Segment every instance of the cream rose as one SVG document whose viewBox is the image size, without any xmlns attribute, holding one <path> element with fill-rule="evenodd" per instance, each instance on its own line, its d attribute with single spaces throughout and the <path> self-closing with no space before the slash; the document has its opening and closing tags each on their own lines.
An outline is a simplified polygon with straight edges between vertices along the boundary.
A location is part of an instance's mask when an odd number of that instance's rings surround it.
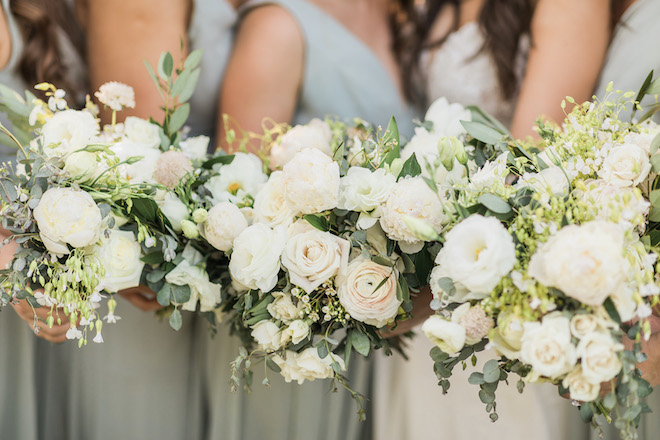
<svg viewBox="0 0 660 440">
<path fill-rule="evenodd" d="M 289 207 L 285 200 L 284 193 L 284 187 L 281 171 L 275 171 L 270 176 L 267 182 L 261 188 L 255 197 L 254 206 L 255 220 L 259 223 L 264 223 L 271 227 L 274 227 L 279 225 L 288 226 L 293 222 L 296 212 Z"/>
<path fill-rule="evenodd" d="M 385 203 L 392 189 L 396 183 L 396 179 L 394 175 L 381 168 L 373 172 L 366 168 L 356 167 L 350 167 L 345 176 L 340 179 L 340 196 L 338 207 L 346 210 L 357 211 L 361 213 L 358 222 L 359 229 L 367 229 L 374 225 L 380 216 L 381 205 Z"/>
<path fill-rule="evenodd" d="M 58 156 L 62 156 L 66 154 L 83 148 L 92 142 L 93 138 L 99 134 L 99 124 L 95 117 L 87 111 L 65 110 L 56 113 L 49 119 L 45 123 L 42 128 L 42 135 L 44 151 L 47 157 Z"/>
<path fill-rule="evenodd" d="M 215 248 L 222 251 L 229 251 L 233 246 L 234 241 L 248 226 L 248 222 L 240 209 L 233 204 L 228 202 L 221 202 L 208 211 L 207 218 L 201 228 L 203 237 Z"/>
<path fill-rule="evenodd" d="M 558 312 L 553 312 L 543 318 L 542 322 L 525 322 L 522 340 L 521 353 L 521 360 L 530 365 L 537 374 L 554 379 L 560 377 L 573 369 L 577 361 L 577 353 L 576 348 L 571 341 L 570 325 L 569 320 Z"/>
<path fill-rule="evenodd" d="M 402 302 L 396 298 L 397 287 L 398 269 L 382 266 L 360 256 L 349 263 L 346 277 L 339 280 L 338 297 L 340 302 L 351 317 L 357 320 L 380 328 L 393 321 Z"/>
<path fill-rule="evenodd" d="M 310 121 L 307 125 L 298 125 L 293 127 L 282 136 L 278 140 L 272 147 L 270 153 L 270 167 L 273 169 L 282 167 L 287 163 L 300 151 L 307 148 L 313 148 L 319 150 L 328 156 L 332 154 L 330 142 L 332 135 L 331 130 L 327 123 L 315 118 Z"/>
<path fill-rule="evenodd" d="M 133 233 L 129 231 L 109 230 L 109 237 L 101 239 L 101 245 L 96 247 L 93 254 L 98 258 L 105 270 L 105 274 L 100 282 L 99 289 L 103 289 L 111 293 L 124 289 L 139 286 L 141 274 L 145 264 L 140 260 L 142 253 L 140 244 L 137 241 Z"/>
<path fill-rule="evenodd" d="M 282 292 L 273 292 L 274 301 L 267 306 L 268 311 L 272 317 L 283 322 L 288 323 L 298 318 L 302 309 L 302 303 L 300 302 L 298 306 L 294 305 L 292 300 L 292 296 L 290 293 Z"/>
<path fill-rule="evenodd" d="M 332 368 L 332 363 L 337 362 L 340 366 L 340 370 L 345 370 L 345 364 L 342 358 L 330 352 L 325 358 L 321 359 L 316 348 L 310 347 L 299 353 L 287 350 L 285 359 L 278 356 L 273 358 L 281 369 L 281 373 L 287 383 L 297 381 L 300 385 L 306 380 L 312 381 L 316 379 L 330 378 L 334 376 L 334 372 Z"/>
<path fill-rule="evenodd" d="M 601 326 L 601 320 L 596 315 L 589 313 L 584 313 L 582 314 L 577 314 L 572 317 L 570 321 L 570 326 L 571 334 L 575 337 L 579 339 L 583 338 L 589 334 L 597 331 Z"/>
<path fill-rule="evenodd" d="M 531 276 L 545 285 L 558 288 L 567 295 L 591 306 L 601 305 L 605 299 L 619 288 L 624 278 L 622 266 L 623 256 L 623 232 L 616 224 L 600 221 L 591 221 L 580 226 L 572 225 L 564 227 L 539 248 L 531 258 L 528 271 Z"/>
<path fill-rule="evenodd" d="M 599 176 L 612 185 L 619 187 L 635 186 L 642 182 L 648 175 L 651 168 L 650 160 L 647 153 L 640 147 L 634 144 L 628 143 L 616 146 L 610 150 L 602 165 Z"/>
<path fill-rule="evenodd" d="M 255 224 L 245 229 L 234 241 L 234 246 L 229 265 L 230 273 L 233 279 L 249 289 L 258 289 L 268 293 L 276 285 L 280 268 L 280 258 L 285 246 L 285 233 L 277 228 L 274 230 L 263 224 Z"/>
<path fill-rule="evenodd" d="M 302 219 L 289 227 L 286 246 L 282 256 L 282 265 L 288 270 L 291 282 L 300 287 L 307 293 L 312 292 L 335 275 L 345 273 L 348 265 L 348 259 L 350 251 L 350 242 L 330 233 L 318 230 Z"/>
<path fill-rule="evenodd" d="M 584 402 L 589 402 L 597 399 L 600 392 L 600 384 L 589 381 L 584 375 L 581 367 L 579 366 L 571 371 L 562 381 L 563 386 L 569 390 L 571 399 L 572 399 Z"/>
<path fill-rule="evenodd" d="M 438 315 L 433 315 L 426 320 L 422 326 L 422 330 L 428 339 L 446 353 L 452 355 L 458 352 L 464 347 L 466 338 L 465 328 L 454 322 L 445 319 Z"/>
<path fill-rule="evenodd" d="M 34 210 L 33 214 L 39 228 L 39 234 L 46 248 L 51 252 L 58 254 L 69 254 L 68 244 L 76 248 L 84 247 L 93 244 L 98 241 L 102 227 L 102 218 L 100 210 L 92 198 L 87 192 L 66 188 L 49 188 L 42 196 L 38 205 Z"/>
<path fill-rule="evenodd" d="M 298 344 L 308 337 L 310 333 L 310 328 L 308 323 L 302 320 L 296 320 L 290 323 L 287 328 L 282 331 L 282 341 L 290 341 L 294 344 Z"/>
<path fill-rule="evenodd" d="M 594 383 L 598 383 L 608 381 L 617 376 L 622 367 L 622 365 L 617 353 L 625 349 L 621 343 L 613 340 L 611 336 L 607 333 L 599 332 L 593 332 L 582 338 L 578 344 L 577 348 L 578 354 L 581 358 L 582 372 L 585 378 Z"/>
<path fill-rule="evenodd" d="M 319 150 L 310 148 L 298 152 L 284 167 L 282 176 L 284 188 L 284 196 L 287 204 L 297 213 L 310 214 L 321 212 L 337 207 L 339 196 L 340 177 L 338 164 Z"/>
<path fill-rule="evenodd" d="M 125 119 L 124 126 L 124 135 L 130 142 L 142 148 L 156 149 L 161 143 L 158 126 L 138 117 L 129 116 Z"/>
<path fill-rule="evenodd" d="M 269 320 L 262 320 L 253 326 L 251 334 L 252 338 L 256 341 L 260 348 L 264 350 L 277 350 L 283 346 L 281 330 L 276 324 Z"/>
</svg>

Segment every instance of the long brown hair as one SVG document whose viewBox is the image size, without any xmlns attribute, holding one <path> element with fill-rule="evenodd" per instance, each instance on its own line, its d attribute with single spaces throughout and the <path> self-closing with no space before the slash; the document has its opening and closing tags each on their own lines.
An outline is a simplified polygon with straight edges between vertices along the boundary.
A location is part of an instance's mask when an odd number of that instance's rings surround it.
<svg viewBox="0 0 660 440">
<path fill-rule="evenodd" d="M 77 26 L 73 11 L 67 0 L 11 0 L 10 4 L 11 12 L 15 18 L 22 35 L 24 44 L 18 65 L 19 72 L 23 80 L 30 85 L 46 81 L 51 83 L 67 91 L 72 98 L 79 96 L 85 91 L 87 85 L 74 83 L 67 71 L 68 67 L 65 65 L 61 43 L 61 33 L 70 41 L 72 46 L 81 59 L 85 60 L 85 39 L 81 28 Z"/>
</svg>

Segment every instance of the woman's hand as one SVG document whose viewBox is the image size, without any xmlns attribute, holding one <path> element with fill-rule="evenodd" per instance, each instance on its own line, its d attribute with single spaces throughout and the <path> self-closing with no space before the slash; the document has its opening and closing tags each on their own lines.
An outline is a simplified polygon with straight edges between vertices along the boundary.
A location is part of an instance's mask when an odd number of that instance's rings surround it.
<svg viewBox="0 0 660 440">
<path fill-rule="evenodd" d="M 164 307 L 159 304 L 156 298 L 157 294 L 147 286 L 140 285 L 136 287 L 122 290 L 122 291 L 117 292 L 123 297 L 128 300 L 131 304 L 145 312 L 150 311 L 155 311 Z"/>
<path fill-rule="evenodd" d="M 70 327 L 69 317 L 65 315 L 62 309 L 53 308 L 53 315 L 55 322 L 53 326 L 49 328 L 45 322 L 51 309 L 48 307 L 33 308 L 25 299 L 17 302 L 11 302 L 13 308 L 21 319 L 25 321 L 35 332 L 37 336 L 50 342 L 61 343 L 67 340 L 66 334 Z M 62 320 L 58 325 L 58 318 Z"/>
<path fill-rule="evenodd" d="M 430 307 L 430 303 L 432 299 L 432 294 L 428 285 L 421 289 L 419 293 L 412 298 L 413 304 L 412 318 L 405 321 L 398 322 L 395 327 L 391 326 L 381 329 L 382 336 L 388 338 L 398 336 L 410 331 L 424 321 L 435 312 Z"/>
</svg>

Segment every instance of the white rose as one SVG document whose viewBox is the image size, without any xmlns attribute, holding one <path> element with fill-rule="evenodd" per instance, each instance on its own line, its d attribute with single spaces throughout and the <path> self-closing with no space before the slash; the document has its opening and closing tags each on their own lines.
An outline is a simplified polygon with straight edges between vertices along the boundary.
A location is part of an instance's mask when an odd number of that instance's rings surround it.
<svg viewBox="0 0 660 440">
<path fill-rule="evenodd" d="M 570 225 L 562 228 L 535 252 L 531 257 L 528 271 L 531 276 L 547 286 L 556 287 L 569 296 L 587 305 L 596 306 L 601 305 L 605 299 L 619 288 L 624 278 L 622 267 L 623 255 L 623 231 L 614 224 L 600 221 L 591 221 L 580 226 Z"/>
<path fill-rule="evenodd" d="M 576 400 L 584 402 L 589 402 L 597 399 L 600 392 L 600 384 L 589 381 L 584 375 L 581 367 L 578 366 L 571 371 L 562 381 L 563 386 L 569 390 L 570 398 Z"/>
<path fill-rule="evenodd" d="M 330 143 L 332 135 L 330 128 L 327 123 L 315 118 L 306 125 L 298 125 L 293 127 L 282 136 L 278 140 L 272 147 L 270 153 L 270 167 L 274 169 L 283 167 L 287 163 L 294 157 L 297 152 L 307 148 L 314 148 L 319 150 L 330 157 L 332 153 Z"/>
<path fill-rule="evenodd" d="M 418 238 L 414 230 L 406 220 L 408 216 L 427 222 L 436 232 L 440 232 L 445 219 L 442 200 L 426 183 L 419 175 L 413 178 L 407 177 L 399 180 L 392 189 L 388 198 L 381 211 L 380 223 L 383 229 L 390 239 L 397 241 L 403 252 L 410 253 L 419 252 L 423 246 L 424 242 Z"/>
<path fill-rule="evenodd" d="M 351 245 L 348 241 L 330 233 L 318 230 L 305 221 L 301 220 L 289 227 L 286 246 L 282 256 L 282 265 L 288 270 L 291 283 L 302 288 L 307 293 L 311 293 L 322 284 L 339 273 L 345 273 L 348 263 L 348 259 Z"/>
<path fill-rule="evenodd" d="M 210 282 L 208 274 L 203 268 L 192 264 L 185 259 L 164 277 L 168 283 L 181 286 L 189 286 L 191 292 L 190 299 L 182 305 L 182 310 L 195 311 L 198 301 L 200 304 L 200 309 L 202 312 L 209 311 L 213 311 L 217 305 L 221 302 L 221 285 Z"/>
<path fill-rule="evenodd" d="M 338 280 L 339 287 L 338 292 L 339 301 L 352 318 L 357 320 L 380 328 L 392 322 L 396 316 L 402 302 L 396 298 L 398 273 L 396 269 L 378 264 L 359 256 L 348 264 L 347 277 Z"/>
<path fill-rule="evenodd" d="M 112 293 L 125 289 L 138 286 L 140 282 L 141 273 L 145 264 L 140 259 L 142 254 L 140 245 L 137 241 L 133 233 L 129 231 L 109 230 L 109 238 L 102 238 L 100 246 L 95 247 L 94 254 L 100 261 L 105 270 L 105 274 L 100 283 L 99 288 Z"/>
<path fill-rule="evenodd" d="M 640 147 L 634 144 L 630 144 L 626 143 L 612 148 L 605 159 L 599 172 L 599 176 L 612 185 L 620 187 L 636 186 L 640 183 L 648 176 L 651 166 L 648 154 Z"/>
<path fill-rule="evenodd" d="M 268 304 L 267 309 L 273 318 L 288 323 L 298 318 L 302 309 L 302 302 L 297 306 L 293 304 L 291 293 L 279 292 L 273 292 L 272 295 L 275 299 L 272 303 Z"/>
<path fill-rule="evenodd" d="M 69 254 L 68 244 L 76 248 L 84 247 L 96 243 L 99 238 L 102 226 L 102 218 L 100 210 L 92 198 L 87 192 L 75 190 L 70 188 L 49 188 L 42 196 L 38 205 L 34 210 L 33 214 L 39 228 L 39 234 L 44 244 L 49 251 L 58 254 Z"/>
<path fill-rule="evenodd" d="M 381 168 L 373 172 L 366 168 L 358 167 L 351 167 L 345 176 L 340 179 L 340 196 L 338 207 L 342 209 L 361 212 L 358 222 L 359 229 L 367 229 L 374 225 L 380 216 L 381 205 L 385 203 L 391 190 L 397 182 L 395 176 L 387 172 Z"/>
<path fill-rule="evenodd" d="M 294 344 L 298 344 L 308 337 L 310 333 L 310 328 L 308 323 L 302 320 L 295 320 L 286 328 L 282 331 L 282 341 L 290 341 Z"/>
<path fill-rule="evenodd" d="M 97 161 L 97 154 L 84 151 L 80 151 L 68 155 L 65 159 L 64 171 L 66 171 L 72 178 L 84 180 L 95 178 L 99 167 L 99 161 Z"/>
<path fill-rule="evenodd" d="M 608 333 L 595 332 L 587 335 L 581 339 L 577 346 L 578 354 L 581 358 L 582 374 L 589 380 L 594 383 L 598 383 L 608 381 L 617 376 L 621 369 L 622 365 L 617 353 L 623 350 L 624 346 L 621 343 L 614 341 Z"/>
<path fill-rule="evenodd" d="M 316 348 L 310 347 L 299 353 L 287 350 L 285 359 L 278 356 L 272 359 L 281 367 L 281 373 L 286 382 L 297 381 L 300 385 L 306 380 L 312 381 L 318 379 L 330 378 L 334 376 L 332 365 L 333 362 L 337 362 L 340 366 L 340 370 L 345 370 L 345 365 L 342 358 L 334 354 L 330 353 L 323 359 L 320 358 Z"/>
<path fill-rule="evenodd" d="M 229 265 L 230 273 L 233 279 L 250 289 L 258 289 L 268 293 L 276 285 L 280 268 L 280 258 L 285 246 L 285 234 L 277 228 L 273 230 L 262 224 L 255 224 L 245 229 L 234 241 L 234 246 Z"/>
<path fill-rule="evenodd" d="M 159 149 L 145 147 L 130 141 L 121 141 L 111 146 L 110 148 L 121 162 L 133 157 L 140 157 L 141 159 L 134 163 L 130 164 L 121 164 L 118 168 L 121 175 L 133 183 L 155 183 L 154 174 L 159 159 L 162 153 Z"/>
<path fill-rule="evenodd" d="M 564 171 L 559 167 L 551 167 L 545 169 L 538 173 L 525 173 L 516 184 L 514 188 L 518 189 L 524 187 L 530 187 L 540 194 L 543 194 L 559 196 L 566 196 L 569 192 L 569 181 Z"/>
<path fill-rule="evenodd" d="M 168 220 L 175 231 L 180 232 L 181 230 L 181 222 L 189 218 L 189 214 L 188 207 L 180 200 L 176 194 L 168 191 L 165 194 L 162 200 L 157 201 L 159 208 Z"/>
<path fill-rule="evenodd" d="M 576 347 L 571 342 L 570 324 L 569 320 L 558 312 L 553 312 L 543 318 L 542 322 L 525 322 L 521 350 L 521 360 L 530 365 L 537 374 L 551 378 L 558 378 L 573 369 L 577 361 Z"/>
<path fill-rule="evenodd" d="M 267 176 L 264 174 L 261 160 L 255 154 L 235 153 L 234 158 L 230 164 L 222 165 L 218 167 L 214 167 L 218 175 L 211 177 L 205 185 L 211 193 L 214 204 L 227 201 L 234 203 L 240 203 L 248 195 L 254 196 L 261 185 L 266 182 Z"/>
<path fill-rule="evenodd" d="M 99 124 L 95 117 L 87 111 L 65 110 L 56 113 L 43 125 L 42 132 L 44 151 L 47 157 L 58 156 L 62 156 L 66 154 L 86 147 L 99 132 Z M 60 146 L 54 147 L 55 144 Z"/>
<path fill-rule="evenodd" d="M 311 214 L 320 212 L 335 208 L 339 200 L 339 193 L 340 177 L 338 164 L 329 157 L 317 149 L 304 149 L 296 154 L 283 168 L 283 174 L 284 196 L 286 201 L 292 209 L 298 213 Z"/>
<path fill-rule="evenodd" d="M 201 136 L 190 137 L 180 142 L 179 145 L 182 151 L 189 159 L 194 160 L 201 160 L 206 158 L 210 139 L 208 136 L 199 135 Z"/>
<path fill-rule="evenodd" d="M 276 324 L 269 320 L 262 320 L 253 326 L 251 334 L 252 338 L 256 341 L 260 348 L 264 350 L 277 350 L 283 346 L 282 340 L 281 329 Z"/>
<path fill-rule="evenodd" d="M 449 103 L 446 98 L 442 97 L 432 103 L 428 109 L 425 117 L 425 121 L 429 121 L 433 123 L 433 127 L 432 131 L 443 136 L 453 136 L 457 137 L 466 133 L 460 121 L 471 121 L 471 112 L 458 103 Z"/>
<path fill-rule="evenodd" d="M 465 344 L 466 335 L 465 330 L 462 326 L 454 322 L 449 321 L 438 315 L 433 315 L 426 320 L 422 326 L 422 330 L 428 339 L 446 353 L 452 355 L 460 351 Z"/>
<path fill-rule="evenodd" d="M 485 298 L 513 268 L 516 261 L 515 247 L 512 237 L 500 221 L 493 217 L 485 217 L 475 214 L 462 221 L 445 235 L 445 244 L 436 257 L 436 264 L 442 268 L 449 278 L 459 283 L 471 292 L 475 298 Z"/>
<path fill-rule="evenodd" d="M 214 206 L 208 213 L 206 221 L 202 224 L 202 236 L 215 248 L 222 251 L 229 251 L 233 246 L 233 242 L 240 233 L 248 227 L 248 223 L 245 217 L 239 208 L 228 202 L 223 202 Z"/>
<path fill-rule="evenodd" d="M 142 148 L 148 148 L 153 149 L 158 147 L 161 143 L 158 126 L 138 117 L 129 116 L 125 119 L 124 126 L 124 133 L 126 138 L 132 143 L 137 145 Z"/>
<path fill-rule="evenodd" d="M 261 188 L 255 197 L 254 206 L 254 210 L 256 222 L 264 223 L 271 227 L 280 225 L 287 226 L 291 224 L 296 214 L 285 201 L 284 192 L 284 188 L 281 171 L 275 171 L 270 176 L 267 182 Z"/>
<path fill-rule="evenodd" d="M 593 314 L 587 313 L 577 314 L 572 317 L 570 323 L 570 328 L 572 335 L 579 339 L 583 338 L 589 334 L 596 331 L 601 327 L 601 323 L 600 318 Z"/>
<path fill-rule="evenodd" d="M 648 126 L 643 128 L 651 129 L 648 131 L 644 129 L 638 133 L 633 132 L 629 133 L 625 136 L 624 141 L 627 144 L 633 144 L 638 146 L 643 149 L 646 154 L 650 154 L 650 147 L 654 138 L 658 135 L 657 127 Z"/>
</svg>

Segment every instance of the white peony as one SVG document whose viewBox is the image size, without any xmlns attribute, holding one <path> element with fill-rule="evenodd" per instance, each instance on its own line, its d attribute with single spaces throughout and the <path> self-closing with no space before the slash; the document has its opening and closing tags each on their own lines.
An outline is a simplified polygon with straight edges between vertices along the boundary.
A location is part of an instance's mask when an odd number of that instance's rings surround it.
<svg viewBox="0 0 660 440">
<path fill-rule="evenodd" d="M 137 117 L 129 116 L 124 120 L 124 134 L 127 140 L 136 145 L 142 148 L 149 148 L 153 149 L 158 147 L 161 142 L 159 132 L 159 126 L 151 123 L 146 120 Z"/>
<path fill-rule="evenodd" d="M 63 169 L 74 179 L 89 180 L 97 176 L 100 170 L 100 163 L 98 160 L 98 154 L 85 151 L 80 151 L 68 155 L 65 159 L 65 164 Z"/>
<path fill-rule="evenodd" d="M 44 124 L 41 131 L 43 140 L 44 152 L 47 157 L 61 156 L 83 148 L 92 142 L 93 138 L 99 134 L 99 124 L 95 117 L 87 111 L 65 110 L 56 113 Z"/>
<path fill-rule="evenodd" d="M 201 229 L 203 237 L 215 248 L 222 251 L 229 251 L 233 246 L 234 241 L 248 226 L 248 222 L 240 209 L 233 204 L 228 202 L 223 202 L 216 205 L 208 212 L 206 221 L 203 224 Z"/>
<path fill-rule="evenodd" d="M 427 222 L 436 232 L 440 232 L 445 219 L 442 200 L 424 181 L 421 176 L 401 178 L 392 189 L 388 198 L 381 211 L 380 223 L 383 229 L 390 239 L 397 241 L 403 252 L 410 253 L 419 252 L 423 246 L 424 242 L 418 238 L 414 230 L 406 220 L 408 216 Z"/>
<path fill-rule="evenodd" d="M 601 305 L 607 297 L 619 289 L 625 275 L 622 268 L 624 239 L 622 230 L 614 224 L 601 221 L 591 221 L 580 226 L 572 225 L 564 227 L 539 248 L 531 258 L 528 271 L 531 276 L 547 286 L 558 288 L 567 295 L 587 305 L 594 306 Z"/>
<path fill-rule="evenodd" d="M 458 324 L 448 320 L 438 315 L 433 315 L 426 320 L 422 326 L 422 330 L 428 339 L 446 353 L 452 355 L 460 351 L 465 344 L 466 336 L 465 328 Z"/>
<path fill-rule="evenodd" d="M 512 237 L 500 221 L 493 217 L 485 217 L 475 214 L 460 222 L 450 231 L 445 235 L 445 244 L 436 257 L 436 264 L 442 268 L 444 273 L 456 283 L 459 283 L 472 293 L 475 298 L 483 298 L 488 296 L 491 292 L 512 269 L 516 261 L 515 247 Z"/>
<path fill-rule="evenodd" d="M 274 301 L 267 306 L 267 309 L 273 318 L 288 323 L 298 318 L 303 307 L 302 302 L 299 302 L 298 306 L 294 305 L 292 300 L 292 296 L 290 293 L 282 292 L 273 292 Z"/>
<path fill-rule="evenodd" d="M 285 246 L 285 233 L 278 228 L 274 230 L 263 224 L 255 224 L 245 229 L 234 241 L 234 247 L 229 266 L 230 273 L 233 279 L 249 289 L 258 289 L 268 293 L 276 285 L 280 268 L 280 258 Z"/>
<path fill-rule="evenodd" d="M 395 176 L 381 168 L 373 172 L 366 168 L 358 167 L 351 167 L 345 176 L 340 179 L 340 196 L 338 207 L 342 209 L 361 212 L 357 225 L 361 229 L 367 229 L 374 225 L 380 216 L 381 205 L 385 203 L 391 190 L 397 182 Z"/>
<path fill-rule="evenodd" d="M 291 209 L 285 200 L 284 193 L 284 187 L 281 171 L 275 171 L 270 176 L 267 182 L 261 188 L 255 197 L 254 206 L 255 221 L 259 223 L 264 223 L 271 227 L 280 225 L 287 226 L 293 222 L 296 212 Z"/>
<path fill-rule="evenodd" d="M 380 328 L 392 322 L 396 316 L 402 301 L 397 299 L 397 289 L 398 269 L 380 265 L 360 256 L 348 264 L 347 275 L 337 280 L 339 301 L 352 318 L 357 320 Z"/>
<path fill-rule="evenodd" d="M 541 322 L 525 322 L 524 327 L 524 333 L 522 338 L 521 355 L 521 360 L 530 365 L 537 374 L 551 378 L 558 378 L 573 369 L 578 359 L 576 348 L 572 343 L 569 320 L 558 312 L 554 312 L 545 316 Z"/>
<path fill-rule="evenodd" d="M 156 200 L 159 208 L 171 224 L 173 229 L 178 232 L 182 231 L 181 222 L 189 218 L 189 214 L 188 207 L 179 199 L 177 195 L 167 190 L 162 200 Z"/>
<path fill-rule="evenodd" d="M 601 169 L 598 174 L 603 179 L 614 186 L 621 187 L 635 186 L 642 182 L 648 175 L 651 169 L 651 164 L 647 153 L 640 147 L 634 144 L 630 144 L 626 143 L 612 148 L 603 162 Z"/>
<path fill-rule="evenodd" d="M 261 185 L 267 181 L 267 177 L 263 170 L 262 163 L 256 155 L 243 153 L 235 153 L 234 158 L 230 164 L 222 165 L 213 169 L 217 171 L 218 175 L 211 177 L 205 185 L 211 193 L 214 204 L 228 201 L 234 203 L 240 203 L 248 195 L 254 196 Z"/>
<path fill-rule="evenodd" d="M 99 289 L 103 289 L 111 293 L 124 289 L 139 286 L 141 274 L 145 264 L 140 259 L 142 255 L 141 247 L 134 235 L 131 231 L 109 230 L 109 238 L 102 238 L 100 246 L 97 246 L 94 251 L 94 255 L 98 258 L 105 270 L 105 274 L 100 282 Z"/>
<path fill-rule="evenodd" d="M 208 136 L 199 135 L 201 136 L 190 137 L 180 142 L 179 145 L 182 151 L 189 159 L 194 160 L 198 160 L 205 159 L 207 155 L 208 147 L 210 140 Z"/>
<path fill-rule="evenodd" d="M 624 346 L 616 340 L 615 342 L 608 333 L 600 332 L 593 332 L 584 336 L 577 345 L 578 354 L 581 358 L 582 373 L 586 379 L 594 383 L 598 383 L 608 381 L 617 376 L 622 367 L 621 361 L 619 359 L 618 352 L 624 350 Z"/>
<path fill-rule="evenodd" d="M 251 335 L 261 349 L 266 350 L 277 350 L 283 346 L 281 330 L 275 323 L 269 320 L 263 320 L 252 326 L 252 330 Z"/>
<path fill-rule="evenodd" d="M 432 103 L 428 109 L 425 116 L 425 121 L 429 121 L 433 123 L 432 132 L 445 136 L 453 136 L 457 137 L 466 133 L 460 121 L 471 121 L 471 112 L 458 103 L 449 103 L 446 98 L 442 97 Z"/>
<path fill-rule="evenodd" d="M 98 241 L 102 227 L 102 216 L 98 207 L 92 198 L 87 192 L 66 188 L 49 188 L 42 196 L 33 213 L 38 226 L 41 239 L 48 251 L 58 254 L 69 254 L 68 244 L 76 248 L 88 246 Z"/>
<path fill-rule="evenodd" d="M 330 233 L 321 231 L 317 229 L 304 220 L 300 220 L 289 227 L 286 246 L 282 256 L 282 265 L 288 270 L 291 283 L 302 288 L 307 293 L 311 293 L 321 285 L 336 275 L 346 273 L 351 245 L 348 241 Z"/>
<path fill-rule="evenodd" d="M 293 127 L 284 134 L 278 140 L 272 147 L 270 153 L 270 167 L 273 169 L 282 167 L 292 159 L 298 151 L 308 148 L 313 148 L 319 150 L 328 156 L 332 155 L 331 147 L 330 143 L 332 136 L 331 130 L 327 123 L 316 118 L 305 125 L 298 125 Z"/>
<path fill-rule="evenodd" d="M 164 277 L 168 283 L 181 286 L 189 286 L 191 292 L 190 299 L 182 305 L 182 310 L 195 311 L 199 301 L 201 312 L 213 311 L 217 305 L 221 302 L 221 285 L 210 282 L 208 274 L 203 268 L 192 264 L 186 258 Z"/>
<path fill-rule="evenodd" d="M 563 379 L 562 383 L 565 388 L 568 388 L 570 394 L 570 398 L 576 400 L 583 402 L 589 402 L 595 400 L 599 397 L 600 389 L 600 384 L 592 382 L 588 378 L 584 376 L 582 368 L 577 366 Z"/>
<path fill-rule="evenodd" d="M 317 213 L 338 207 L 339 195 L 340 177 L 338 164 L 319 150 L 310 148 L 299 152 L 283 167 L 283 174 L 284 196 L 287 203 L 296 213 L 309 214 Z"/>
</svg>

